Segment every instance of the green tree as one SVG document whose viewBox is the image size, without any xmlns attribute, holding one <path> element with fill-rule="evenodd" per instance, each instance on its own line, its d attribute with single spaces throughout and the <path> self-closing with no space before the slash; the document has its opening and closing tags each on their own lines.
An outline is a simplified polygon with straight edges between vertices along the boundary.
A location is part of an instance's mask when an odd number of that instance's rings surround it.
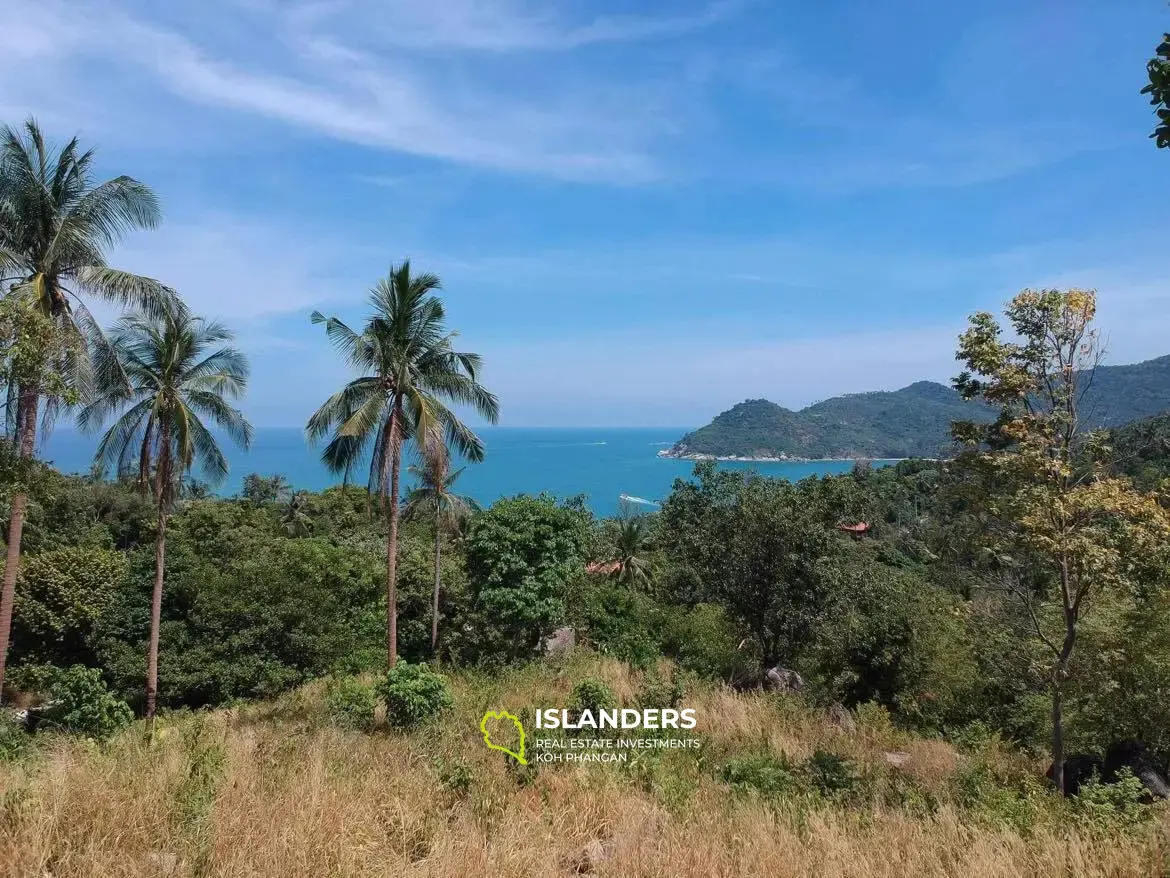
<svg viewBox="0 0 1170 878">
<path fill-rule="evenodd" d="M 465 468 L 448 471 L 447 454 L 432 454 L 423 467 L 409 467 L 410 472 L 419 479 L 419 484 L 407 494 L 403 517 L 414 518 L 428 515 L 433 517 L 434 535 L 434 585 L 432 598 L 431 647 L 432 655 L 437 654 L 441 587 L 441 544 L 444 533 L 454 533 L 469 520 L 471 514 L 480 507 L 472 498 L 455 493 L 452 489 Z"/>
<path fill-rule="evenodd" d="M 954 437 L 967 445 L 955 466 L 967 475 L 966 498 L 979 521 L 995 580 L 1025 609 L 1032 633 L 1050 656 L 1047 683 L 1051 698 L 1051 743 L 1054 783 L 1063 789 L 1064 733 L 1064 698 L 1081 624 L 1103 591 L 1124 586 L 1165 561 L 1165 546 L 1170 540 L 1170 519 L 1154 495 L 1137 492 L 1129 480 L 1111 477 L 1098 459 L 1096 436 L 1082 434 L 1080 404 L 1100 357 L 1098 333 L 1093 327 L 1097 298 L 1091 290 L 1024 290 L 1007 304 L 1005 314 L 1016 341 L 1003 341 L 1001 325 L 986 311 L 971 316 L 969 328 L 960 336 L 957 358 L 967 366 L 954 385 L 968 399 L 979 398 L 1000 409 L 999 418 L 991 425 L 958 422 L 953 426 Z"/>
<path fill-rule="evenodd" d="M 1163 38 L 1155 51 L 1155 56 L 1147 62 L 1147 70 L 1148 82 L 1141 93 L 1150 95 L 1150 103 L 1157 108 L 1156 113 L 1159 121 L 1150 137 L 1155 140 L 1157 148 L 1165 148 L 1170 146 L 1170 34 L 1163 34 Z"/>
<path fill-rule="evenodd" d="M 614 535 L 614 560 L 618 563 L 612 575 L 620 582 L 626 585 L 645 585 L 649 580 L 650 562 L 648 556 L 652 541 L 652 527 L 650 517 L 623 510 L 623 514 L 617 520 Z"/>
<path fill-rule="evenodd" d="M 13 626 L 13 653 L 15 661 L 46 663 L 62 667 L 78 664 L 94 665 L 93 638 L 100 620 L 124 582 L 126 575 L 126 559 L 122 553 L 85 546 L 72 546 L 31 555 L 22 566 L 19 593 L 15 604 Z"/>
<path fill-rule="evenodd" d="M 574 580 L 582 576 L 592 524 L 588 513 L 576 507 L 556 503 L 550 496 L 532 497 L 523 495 L 499 500 L 472 519 L 467 542 L 467 567 L 475 611 L 480 618 L 478 635 L 485 655 L 504 660 L 530 656 L 543 638 L 565 620 L 567 591 Z"/>
<path fill-rule="evenodd" d="M 331 436 L 321 458 L 332 472 L 348 476 L 359 463 L 369 457 L 368 491 L 378 497 L 387 519 L 386 568 L 387 605 L 386 644 L 388 666 L 393 667 L 397 658 L 397 622 L 396 575 L 402 451 L 405 443 L 412 440 L 425 458 L 435 454 L 447 444 L 469 461 L 478 462 L 485 456 L 482 442 L 445 403 L 468 405 L 493 424 L 498 419 L 498 400 L 478 381 L 481 359 L 477 354 L 457 351 L 454 347 L 455 333 L 447 331 L 442 301 L 432 293 L 440 288 L 439 278 L 432 274 L 413 275 L 407 260 L 378 282 L 369 295 L 372 312 L 360 334 L 338 319 L 313 312 L 312 322 L 325 324 L 327 335 L 349 366 L 361 374 L 323 403 L 307 422 L 306 435 L 311 444 Z"/>
<path fill-rule="evenodd" d="M 284 500 L 292 494 L 292 489 L 287 477 L 282 474 L 275 474 L 267 477 L 257 473 L 249 473 L 242 479 L 241 495 L 255 505 L 260 505 Z"/>
<path fill-rule="evenodd" d="M 313 530 L 314 524 L 312 517 L 305 511 L 308 507 L 309 499 L 308 493 L 304 491 L 294 491 L 290 489 L 287 501 L 284 506 L 281 516 L 281 523 L 287 533 L 291 536 L 300 536 L 308 534 Z"/>
<path fill-rule="evenodd" d="M 109 357 L 98 361 L 96 394 L 81 411 L 79 421 L 83 427 L 96 427 L 119 414 L 98 445 L 94 460 L 103 470 L 114 464 L 119 473 L 136 472 L 141 484 L 151 483 L 158 513 L 146 689 L 147 732 L 152 733 L 157 699 L 158 644 L 165 565 L 167 523 L 182 479 L 198 463 L 203 474 L 215 482 L 227 476 L 229 466 L 214 435 L 203 422 L 205 418 L 243 448 L 250 444 L 252 429 L 242 413 L 228 402 L 244 394 L 249 368 L 244 355 L 230 346 L 214 347 L 232 340 L 233 334 L 220 324 L 196 318 L 183 311 L 171 310 L 159 318 L 140 313 L 123 317 L 112 333 Z M 113 376 L 126 376 L 129 387 Z"/>
<path fill-rule="evenodd" d="M 7 126 L 0 128 L 0 284 L 6 297 L 22 298 L 41 319 L 32 329 L 38 336 L 49 332 L 52 342 L 24 352 L 18 374 L 8 376 L 8 416 L 15 447 L 23 460 L 33 458 L 41 399 L 48 399 L 45 416 L 52 417 L 61 398 L 49 379 L 56 375 L 75 388 L 86 381 L 89 351 L 109 349 L 83 297 L 152 310 L 175 306 L 174 294 L 156 281 L 109 267 L 103 254 L 130 229 L 156 227 L 160 214 L 156 197 L 147 186 L 125 175 L 95 183 L 92 150 L 83 152 L 76 137 L 58 151 L 48 146 L 37 123 L 30 118 L 20 132 Z M 0 692 L 3 686 L 14 597 L 28 497 L 27 489 L 19 488 L 12 493 L 3 584 L 0 590 Z"/>
</svg>

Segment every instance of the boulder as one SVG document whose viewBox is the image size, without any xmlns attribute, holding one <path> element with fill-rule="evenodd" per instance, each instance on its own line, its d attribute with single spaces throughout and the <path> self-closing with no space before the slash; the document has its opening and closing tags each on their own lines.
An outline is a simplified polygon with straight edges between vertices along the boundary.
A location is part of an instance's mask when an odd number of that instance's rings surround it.
<svg viewBox="0 0 1170 878">
<path fill-rule="evenodd" d="M 576 645 L 576 638 L 575 629 L 571 627 L 556 628 L 553 633 L 544 639 L 541 644 L 541 652 L 547 655 L 562 654 L 572 651 Z"/>
<path fill-rule="evenodd" d="M 834 703 L 829 708 L 827 712 L 827 718 L 829 723 L 848 734 L 852 734 L 856 732 L 856 722 L 851 712 L 840 703 Z"/>
<path fill-rule="evenodd" d="M 1095 754 L 1073 754 L 1064 760 L 1064 787 L 1062 791 L 1065 796 L 1074 796 L 1078 794 L 1082 785 L 1095 776 L 1099 780 L 1103 779 L 1105 774 L 1103 759 Z M 1053 768 L 1051 765 L 1045 775 L 1050 779 L 1053 777 Z"/>
<path fill-rule="evenodd" d="M 1107 749 L 1104 761 L 1103 779 L 1107 782 L 1116 782 L 1118 774 L 1122 769 L 1127 768 L 1141 781 L 1151 796 L 1163 799 L 1170 799 L 1170 785 L 1150 754 L 1146 745 L 1139 741 L 1128 739 L 1111 743 Z"/>
<path fill-rule="evenodd" d="M 805 687 L 805 682 L 799 673 L 795 671 L 776 666 L 768 669 L 764 672 L 763 686 L 766 691 L 785 693 L 801 693 Z"/>
</svg>

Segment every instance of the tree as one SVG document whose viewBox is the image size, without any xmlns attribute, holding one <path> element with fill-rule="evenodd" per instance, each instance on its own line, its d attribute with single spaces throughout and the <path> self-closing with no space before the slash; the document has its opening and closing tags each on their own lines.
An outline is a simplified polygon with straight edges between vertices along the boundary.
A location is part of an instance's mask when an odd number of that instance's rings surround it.
<svg viewBox="0 0 1170 878">
<path fill-rule="evenodd" d="M 146 688 L 146 716 L 148 733 L 152 734 L 157 700 L 158 646 L 165 564 L 167 522 L 183 477 L 198 463 L 203 474 L 216 483 L 226 477 L 229 467 L 216 439 L 204 422 L 205 418 L 245 449 L 251 442 L 252 429 L 242 413 L 227 402 L 244 394 L 249 368 L 244 355 L 232 347 L 213 347 L 230 341 L 234 335 L 222 325 L 193 317 L 184 311 L 173 310 L 159 317 L 142 314 L 126 315 L 112 332 L 109 356 L 98 361 L 95 371 L 96 393 L 78 415 L 83 428 L 98 427 L 112 415 L 121 413 L 101 438 L 94 460 L 104 471 L 113 464 L 120 474 L 135 472 L 141 484 L 151 483 L 158 513 Z M 125 375 L 129 389 L 116 377 Z"/>
<path fill-rule="evenodd" d="M 255 505 L 259 506 L 267 503 L 280 501 L 292 495 L 292 490 L 287 477 L 282 474 L 277 474 L 267 477 L 257 473 L 249 473 L 242 479 L 241 495 Z"/>
<path fill-rule="evenodd" d="M 409 261 L 405 261 L 370 291 L 371 314 L 360 334 L 340 320 L 314 312 L 311 320 L 325 325 L 327 336 L 350 367 L 361 374 L 322 404 L 305 425 L 310 444 L 332 435 L 321 457 L 331 472 L 346 476 L 369 455 L 368 491 L 377 496 L 387 519 L 386 566 L 387 611 L 386 634 L 387 664 L 393 668 L 397 658 L 396 574 L 402 450 L 406 441 L 413 441 L 425 458 L 447 444 L 472 463 L 484 459 L 483 443 L 445 403 L 468 405 L 493 424 L 498 418 L 498 400 L 479 383 L 480 355 L 455 350 L 456 333 L 447 332 L 442 301 L 432 293 L 440 288 L 440 279 L 432 274 L 412 275 Z"/>
<path fill-rule="evenodd" d="M 552 497 L 519 496 L 499 500 L 472 519 L 467 542 L 467 571 L 472 590 L 474 609 L 482 621 L 477 632 L 484 654 L 500 660 L 530 657 L 546 635 L 565 622 L 567 591 L 574 580 L 581 577 L 591 534 L 591 520 L 587 511 L 565 504 L 557 504 Z"/>
<path fill-rule="evenodd" d="M 29 118 L 21 132 L 5 126 L 0 129 L 0 284 L 6 297 L 22 300 L 39 319 L 37 333 L 49 332 L 52 341 L 25 355 L 21 372 L 9 376 L 7 413 L 15 447 L 21 459 L 30 460 L 34 454 L 41 398 L 47 399 L 45 417 L 53 417 L 61 397 L 45 379 L 55 375 L 75 389 L 86 382 L 89 352 L 109 349 L 82 296 L 145 309 L 153 313 L 177 305 L 172 292 L 156 281 L 109 267 L 103 253 L 131 229 L 155 227 L 161 217 L 156 197 L 146 185 L 123 175 L 96 184 L 94 180 L 93 150 L 82 152 L 76 137 L 58 151 L 48 147 L 37 123 Z M 12 494 L 3 585 L 0 589 L 0 693 L 3 687 L 16 582 L 19 571 L 22 534 L 28 500 L 27 490 L 17 489 Z"/>
<path fill-rule="evenodd" d="M 1097 298 L 1092 290 L 1023 290 L 1006 306 L 1005 315 L 1017 341 L 1002 341 L 1000 325 L 989 312 L 976 313 L 960 338 L 957 357 L 967 366 L 954 385 L 968 399 L 979 398 L 1001 409 L 994 424 L 955 423 L 952 433 L 967 446 L 955 466 L 965 476 L 966 498 L 980 523 L 993 577 L 1024 609 L 1032 635 L 1051 657 L 1046 680 L 1051 697 L 1051 745 L 1055 788 L 1063 789 L 1064 735 L 1063 701 L 1081 625 L 1103 590 L 1126 586 L 1165 560 L 1165 545 L 1170 539 L 1170 519 L 1152 494 L 1137 492 L 1128 480 L 1110 476 L 1102 464 L 1098 438 L 1081 431 L 1081 404 L 1101 355 L 1097 332 L 1093 327 Z"/>
<path fill-rule="evenodd" d="M 614 535 L 614 552 L 617 565 L 612 574 L 620 582 L 627 585 L 644 585 L 648 580 L 649 561 L 647 557 L 651 542 L 651 521 L 648 515 L 642 515 L 623 510 L 623 514 L 618 518 Z"/>
<path fill-rule="evenodd" d="M 287 533 L 291 536 L 305 535 L 311 532 L 314 526 L 313 520 L 305 510 L 308 506 L 309 498 L 307 491 L 294 491 L 290 490 L 281 517 L 281 522 Z"/>
<path fill-rule="evenodd" d="M 1159 121 L 1150 137 L 1155 140 L 1157 148 L 1170 147 L 1170 34 L 1163 34 L 1163 39 L 1156 49 L 1155 56 L 1147 62 L 1148 84 L 1143 88 L 1141 93 L 1150 95 L 1150 104 L 1157 107 L 1156 114 Z"/>
<path fill-rule="evenodd" d="M 423 467 L 410 467 L 410 472 L 419 478 L 419 485 L 407 495 L 404 511 L 404 517 L 416 517 L 428 514 L 433 516 L 434 528 L 434 584 L 432 600 L 431 655 L 437 654 L 441 580 L 441 547 L 442 537 L 445 532 L 453 532 L 468 520 L 473 512 L 479 509 L 479 505 L 472 498 L 454 493 L 453 488 L 465 467 L 449 473 L 446 454 L 432 454 Z"/>
</svg>

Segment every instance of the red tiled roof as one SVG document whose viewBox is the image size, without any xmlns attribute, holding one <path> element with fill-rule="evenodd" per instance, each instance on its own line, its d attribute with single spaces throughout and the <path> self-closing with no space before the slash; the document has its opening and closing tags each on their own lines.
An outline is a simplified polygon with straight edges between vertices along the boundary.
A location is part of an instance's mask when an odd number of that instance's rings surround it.
<svg viewBox="0 0 1170 878">
<path fill-rule="evenodd" d="M 615 560 L 606 562 L 592 562 L 586 565 L 586 572 L 590 574 L 609 575 L 617 571 L 620 567 L 620 562 Z"/>
</svg>

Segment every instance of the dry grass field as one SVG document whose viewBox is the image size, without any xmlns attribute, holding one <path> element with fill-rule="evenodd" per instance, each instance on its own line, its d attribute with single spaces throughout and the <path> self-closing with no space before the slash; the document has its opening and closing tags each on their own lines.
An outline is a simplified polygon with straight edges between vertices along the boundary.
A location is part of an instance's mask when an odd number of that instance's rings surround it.
<svg viewBox="0 0 1170 878">
<path fill-rule="evenodd" d="M 994 743 L 962 754 L 942 741 L 915 738 L 891 728 L 879 710 L 861 711 L 855 731 L 844 731 L 810 707 L 769 697 L 695 686 L 683 700 L 697 711 L 703 747 L 696 751 L 646 751 L 624 765 L 544 765 L 521 768 L 484 746 L 477 725 L 484 710 L 561 704 L 582 676 L 597 676 L 628 702 L 638 695 L 640 677 L 617 663 L 584 654 L 560 666 L 538 665 L 498 676 L 454 674 L 455 708 L 439 725 L 414 733 L 344 731 L 330 726 L 323 707 L 324 684 L 316 683 L 273 703 L 203 714 L 171 714 L 153 746 L 142 743 L 140 729 L 129 730 L 104 747 L 77 740 L 48 740 L 30 756 L 0 765 L 0 875 L 34 878 L 96 876 L 314 876 L 534 876 L 585 874 L 624 876 L 970 876 L 1170 876 L 1170 817 L 1163 808 L 1147 808 L 1127 822 L 1064 802 L 1043 790 L 1042 763 L 1016 756 Z M 820 749 L 846 758 L 855 775 L 847 788 L 834 791 L 778 790 L 750 765 L 801 764 Z M 742 770 L 730 776 L 725 766 L 738 760 Z M 885 756 L 899 750 L 898 767 Z"/>
</svg>

